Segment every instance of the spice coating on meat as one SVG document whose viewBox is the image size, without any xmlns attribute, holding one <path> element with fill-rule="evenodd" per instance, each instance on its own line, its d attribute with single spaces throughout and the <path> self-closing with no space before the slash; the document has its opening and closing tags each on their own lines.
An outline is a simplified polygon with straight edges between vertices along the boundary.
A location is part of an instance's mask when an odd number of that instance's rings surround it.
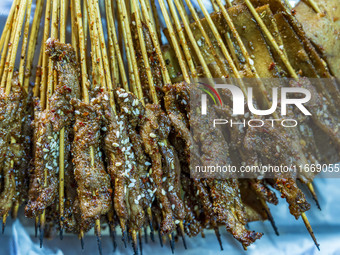
<svg viewBox="0 0 340 255">
<path fill-rule="evenodd" d="M 35 168 L 31 180 L 29 192 L 29 200 L 25 210 L 26 217 L 33 217 L 39 215 L 48 206 L 53 203 L 57 192 L 58 180 L 57 175 L 59 171 L 58 161 L 59 153 L 59 138 L 57 133 L 53 132 L 53 129 L 48 110 L 40 111 L 37 105 L 36 107 L 35 114 L 34 127 L 35 155 L 34 162 Z"/>
<path fill-rule="evenodd" d="M 79 202 L 83 219 L 96 218 L 101 215 L 106 214 L 111 207 L 110 179 L 105 170 L 100 149 L 100 141 L 101 116 L 98 116 L 98 106 L 95 101 L 90 104 L 73 99 L 71 102 L 75 108 L 75 117 L 76 121 L 74 125 L 74 139 L 72 148 L 74 168 L 74 175 L 78 185 L 77 190 Z"/>
<path fill-rule="evenodd" d="M 162 179 L 163 175 L 162 166 L 162 157 L 159 150 L 159 144 L 158 146 L 159 139 L 156 134 L 159 127 L 157 121 L 156 116 L 154 116 L 152 108 L 156 105 L 147 105 L 145 110 L 146 114 L 146 119 L 145 123 L 141 129 L 141 135 L 145 147 L 145 151 L 150 157 L 152 161 L 152 174 L 151 172 L 152 182 L 156 185 L 156 190 L 155 194 L 163 214 L 163 219 L 161 225 L 161 230 L 162 234 L 167 234 L 171 233 L 174 227 L 173 215 L 170 202 L 166 194 L 163 183 Z"/>
<path fill-rule="evenodd" d="M 296 160 L 295 157 L 297 155 L 291 147 L 289 142 L 290 138 L 283 136 L 280 131 L 270 126 L 270 124 L 266 124 L 262 127 L 256 128 L 249 128 L 246 135 L 244 145 L 249 161 L 246 163 L 250 165 L 261 164 L 270 164 L 276 166 L 285 165 L 289 165 Z M 297 218 L 304 212 L 310 209 L 310 206 L 301 190 L 297 186 L 293 175 L 289 173 L 277 173 L 275 176 L 274 187 L 281 192 L 282 197 L 285 197 L 289 205 L 291 214 Z M 275 157 L 270 152 L 274 152 L 276 152 Z"/>
<path fill-rule="evenodd" d="M 71 98 L 80 98 L 81 96 L 79 82 L 79 65 L 76 59 L 75 51 L 70 44 L 65 44 L 61 43 L 54 39 L 49 38 L 46 43 L 46 54 L 53 60 L 54 64 L 54 68 L 58 73 L 58 80 L 59 82 L 58 87 L 65 87 L 68 91 Z"/>
</svg>

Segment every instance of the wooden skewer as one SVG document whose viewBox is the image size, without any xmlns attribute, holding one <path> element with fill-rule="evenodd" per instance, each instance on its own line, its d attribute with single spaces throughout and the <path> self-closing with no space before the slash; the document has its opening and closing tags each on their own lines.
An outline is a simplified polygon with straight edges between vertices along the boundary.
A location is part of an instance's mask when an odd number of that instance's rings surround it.
<svg viewBox="0 0 340 255">
<path fill-rule="evenodd" d="M 35 48 L 38 36 L 39 29 L 41 17 L 42 17 L 42 13 L 44 1 L 42 0 L 38 0 L 36 4 L 36 8 L 32 24 L 31 32 L 29 40 L 27 53 L 26 70 L 25 68 L 24 87 L 27 92 L 29 87 L 30 74 L 33 62 L 34 55 L 35 51 Z M 40 84 L 40 80 L 39 82 L 38 84 Z M 37 86 L 39 89 L 39 85 Z M 41 65 L 41 63 L 38 64 Z M 39 58 L 40 60 L 40 55 Z"/>
<path fill-rule="evenodd" d="M 39 216 L 38 216 L 36 217 L 35 218 L 35 237 L 36 239 L 38 235 L 39 221 Z"/>
<path fill-rule="evenodd" d="M 39 55 L 38 63 L 36 72 L 36 76 L 34 86 L 33 93 L 34 97 L 39 97 L 40 89 L 41 76 L 42 60 L 42 55 L 44 54 L 41 48 Z"/>
<path fill-rule="evenodd" d="M 132 59 L 130 53 L 130 45 L 128 42 L 126 31 L 124 28 L 124 24 L 123 15 L 121 8 L 121 6 L 117 4 L 118 12 L 119 20 L 118 18 L 119 23 L 120 33 L 119 33 L 122 38 L 121 37 L 121 41 L 124 41 L 125 50 L 125 54 L 127 61 L 128 70 L 130 85 L 132 87 L 132 91 L 137 95 L 137 87 L 135 84 L 136 82 L 134 72 L 134 68 L 132 63 Z M 127 85 L 126 90 L 126 91 L 130 91 L 130 89 Z"/>
<path fill-rule="evenodd" d="M 19 82 L 22 86 L 23 83 L 25 70 L 24 71 L 26 56 L 27 58 L 26 53 L 28 40 L 28 36 L 30 23 L 31 12 L 32 0 L 28 0 L 27 6 L 26 17 L 24 28 L 24 32 L 22 44 L 22 48 L 20 57 L 19 72 Z"/>
<path fill-rule="evenodd" d="M 20 3 L 20 1 L 16 0 L 13 1 L 13 2 L 9 13 L 4 27 L 3 30 L 0 40 L 0 51 L 6 43 L 7 40 L 5 39 L 7 35 L 10 31 L 13 23 L 13 20 L 15 21 L 17 19 L 12 19 L 14 18 L 16 11 L 17 13 L 18 6 Z"/>
<path fill-rule="evenodd" d="M 111 12 L 112 9 L 111 0 L 106 0 L 105 3 L 107 4 L 107 8 L 106 9 L 109 14 L 109 19 L 108 19 L 111 29 L 111 33 L 112 39 L 116 54 L 117 60 L 118 58 L 118 63 L 120 74 L 122 81 L 122 85 L 125 90 L 128 91 L 128 85 L 123 59 L 119 45 L 118 39 L 117 37 L 115 24 L 112 11 Z"/>
<path fill-rule="evenodd" d="M 71 21 L 71 43 L 74 49 L 75 49 L 76 57 L 77 61 L 79 61 L 79 53 L 77 49 L 76 51 L 76 47 L 78 44 L 77 37 L 78 33 L 77 28 L 77 20 L 75 8 L 73 1 L 71 0 L 70 3 Z M 87 15 L 84 10 L 84 20 L 86 15 L 87 16 Z M 84 4 L 84 9 L 86 8 L 86 4 Z M 87 17 L 86 18 L 87 21 Z"/>
<path fill-rule="evenodd" d="M 150 232 L 150 237 L 153 242 L 155 241 L 154 236 L 153 220 L 151 207 L 148 207 L 147 209 L 147 213 L 149 222 Z"/>
<path fill-rule="evenodd" d="M 7 63 L 6 59 L 8 58 L 7 55 L 11 51 L 8 51 L 10 36 L 11 38 L 11 32 L 9 29 L 7 32 L 6 30 L 5 43 L 5 44 L 1 54 L 0 67 L 0 79 L 1 83 L 0 87 L 4 87 L 5 85 L 5 78 L 7 73 L 6 71 L 4 75 L 4 71 L 6 70 L 7 71 L 4 67 L 8 65 L 4 63 Z"/>
<path fill-rule="evenodd" d="M 8 214 L 6 212 L 3 216 L 2 221 L 2 233 L 3 235 L 5 231 L 7 218 Z"/>
<path fill-rule="evenodd" d="M 171 81 L 170 76 L 168 71 L 163 57 L 162 54 L 159 40 L 158 39 L 157 34 L 153 27 L 146 7 L 145 0 L 140 0 L 141 8 L 142 8 L 142 12 L 145 18 L 145 20 L 149 30 L 153 44 L 155 48 L 161 67 L 163 76 L 164 83 L 167 84 L 171 84 Z"/>
<path fill-rule="evenodd" d="M 234 63 L 232 58 L 229 53 L 219 33 L 206 8 L 202 1 L 203 0 L 197 0 L 200 7 L 209 25 L 209 26 L 213 33 L 221 49 L 223 54 L 227 61 L 233 73 L 236 78 L 240 79 L 241 77 Z"/>
<path fill-rule="evenodd" d="M 17 5 L 17 10 L 15 11 L 14 16 L 13 23 L 8 31 L 8 38 L 6 38 L 6 44 L 4 48 L 7 50 L 3 52 L 3 54 L 1 64 L 2 73 L 1 80 L 1 87 L 4 88 L 6 87 L 7 77 L 9 70 L 9 64 L 11 56 L 12 49 L 13 43 L 17 34 L 16 29 L 20 7 L 18 6 Z"/>
<path fill-rule="evenodd" d="M 49 0 L 47 1 L 46 2 L 45 16 L 44 27 L 43 37 L 42 48 L 42 63 L 41 67 L 42 69 L 42 73 L 40 89 L 40 105 L 42 109 L 44 109 L 46 104 L 46 96 L 47 76 L 48 69 L 47 66 L 47 57 L 45 53 L 46 49 L 46 42 L 49 36 L 49 30 L 50 26 L 49 25 L 50 21 L 51 9 L 51 1 Z"/>
<path fill-rule="evenodd" d="M 161 31 L 161 27 L 159 18 L 158 13 L 158 11 L 156 5 L 156 1 L 151 0 L 151 7 L 153 15 L 154 24 L 155 28 L 155 29 L 153 30 L 157 32 L 158 40 L 161 44 L 162 40 L 161 35 L 162 37 Z"/>
<path fill-rule="evenodd" d="M 80 243 L 81 241 L 81 247 L 83 251 L 84 249 L 84 233 L 82 229 L 81 228 L 79 235 Z"/>
<path fill-rule="evenodd" d="M 178 18 L 177 12 L 174 5 L 172 1 L 168 1 L 168 5 L 172 15 L 176 28 L 179 38 L 180 43 L 183 49 L 189 69 L 191 73 L 192 78 L 196 79 L 197 77 L 197 71 L 193 62 L 191 54 L 186 40 L 184 32 L 180 23 L 179 16 Z"/>
<path fill-rule="evenodd" d="M 103 58 L 102 58 L 104 70 L 103 70 L 105 74 L 107 87 L 110 97 L 110 104 L 114 113 L 116 113 L 115 100 L 114 102 L 113 88 L 116 87 L 116 84 L 112 84 L 111 73 L 110 75 L 109 69 L 110 71 L 109 63 L 105 41 L 101 18 L 99 7 L 98 0 L 96 0 L 96 3 L 94 3 L 94 0 L 93 1 L 92 3 L 96 17 L 97 28 L 99 32 L 99 39 L 101 51 Z M 107 70 L 106 72 L 104 71 Z"/>
<path fill-rule="evenodd" d="M 267 214 L 268 219 L 270 222 L 273 228 L 276 235 L 279 236 L 279 234 L 278 229 L 276 225 L 273 217 L 267 204 L 264 200 L 264 199 L 260 197 L 260 201 L 264 209 L 266 214 Z"/>
<path fill-rule="evenodd" d="M 116 232 L 114 216 L 114 211 L 112 210 L 110 210 L 107 215 L 109 227 L 110 235 L 112 238 L 113 248 L 113 252 L 115 252 L 117 248 L 116 237 Z"/>
<path fill-rule="evenodd" d="M 100 220 L 99 218 L 95 220 L 95 231 L 97 238 L 97 242 L 99 253 L 101 255 L 102 255 L 102 251 L 101 238 L 101 229 Z"/>
<path fill-rule="evenodd" d="M 174 254 L 175 246 L 173 235 L 174 234 L 169 234 L 168 236 L 171 249 L 172 253 L 173 254 Z"/>
<path fill-rule="evenodd" d="M 134 253 L 136 255 L 138 255 L 138 251 L 137 238 L 137 232 L 134 230 L 132 230 L 132 242 Z"/>
<path fill-rule="evenodd" d="M 306 184 L 308 185 L 307 186 L 309 190 L 310 191 L 313 198 L 319 210 L 321 210 L 321 207 L 316 194 L 314 189 L 313 184 L 314 183 L 310 182 Z"/>
<path fill-rule="evenodd" d="M 84 4 L 85 5 L 84 9 L 88 16 L 88 20 L 90 20 L 89 32 L 90 36 L 90 41 L 91 49 L 90 56 L 91 54 L 92 74 L 92 86 L 97 87 L 100 80 L 99 70 L 100 68 L 99 63 L 103 63 L 101 62 L 101 58 L 97 57 L 97 53 L 98 51 L 96 46 L 94 37 L 96 36 L 94 35 L 95 31 L 93 25 L 94 27 L 94 22 L 91 22 L 90 17 L 91 14 L 89 10 L 88 2 L 86 0 Z M 105 87 L 104 84 L 101 84 L 101 86 Z M 84 30 L 86 35 L 87 31 L 85 30 Z M 103 70 L 102 67 L 101 70 Z"/>
<path fill-rule="evenodd" d="M 321 10 L 320 9 L 314 0 L 307 0 L 308 4 L 309 3 L 316 13 L 321 13 Z"/>
<path fill-rule="evenodd" d="M 220 228 L 216 227 L 214 229 L 216 237 L 217 237 L 218 242 L 220 246 L 221 251 L 225 250 L 223 248 L 223 246 L 221 236 L 220 231 L 219 233 L 219 229 Z"/>
<path fill-rule="evenodd" d="M 121 0 L 118 0 L 118 5 L 120 5 L 121 10 L 120 17 L 122 20 L 122 24 L 123 24 L 126 31 L 126 42 L 129 46 L 130 54 L 130 60 L 132 61 L 133 71 L 135 82 L 134 84 L 131 84 L 136 86 L 136 90 L 138 97 L 144 105 L 143 93 L 142 91 L 140 79 L 138 67 L 136 59 L 136 56 L 133 44 L 131 32 L 129 23 L 128 15 L 126 7 L 125 2 Z"/>
<path fill-rule="evenodd" d="M 88 103 L 89 101 L 89 97 L 87 91 L 87 87 L 88 79 L 87 75 L 86 58 L 86 52 L 83 27 L 81 16 L 82 17 L 81 9 L 80 0 L 73 0 L 74 5 L 76 13 L 77 25 L 78 32 L 79 46 L 80 57 L 82 84 L 82 91 L 83 97 Z"/>
<path fill-rule="evenodd" d="M 139 7 L 137 1 L 138 0 L 132 0 L 132 5 L 135 12 L 134 11 L 137 27 L 138 36 L 142 54 L 147 75 L 149 86 L 150 91 L 152 99 L 155 104 L 158 104 L 158 100 L 157 95 L 154 84 L 153 77 L 151 71 L 151 67 L 150 65 L 148 56 L 145 42 L 143 33 L 143 29 L 141 20 Z"/>
<path fill-rule="evenodd" d="M 182 20 L 185 30 L 193 47 L 201 65 L 206 78 L 213 78 L 211 73 L 205 60 L 196 41 L 194 36 L 191 30 L 190 25 L 186 18 L 185 13 L 186 13 L 181 4 L 180 5 L 178 1 L 175 1 L 175 4 Z"/>
<path fill-rule="evenodd" d="M 180 230 L 183 243 L 185 249 L 187 249 L 187 247 L 185 237 L 185 232 L 184 227 L 182 219 L 179 224 L 179 228 Z"/>
<path fill-rule="evenodd" d="M 95 11 L 92 5 L 92 0 L 88 0 L 84 2 L 87 4 L 88 16 L 90 23 L 90 29 L 91 45 L 94 49 L 91 48 L 93 55 L 95 52 L 96 56 L 93 62 L 92 63 L 93 67 L 98 71 L 100 83 L 100 87 L 107 88 L 106 79 L 104 72 L 102 54 L 100 48 L 100 42 L 98 37 L 99 35 L 97 31 L 98 31 L 95 13 Z M 98 85 L 94 82 L 93 82 L 92 86 L 96 87 Z"/>
<path fill-rule="evenodd" d="M 184 80 L 188 83 L 190 83 L 190 78 L 185 60 L 185 59 L 179 45 L 176 34 L 173 28 L 172 23 L 168 14 L 168 12 L 165 5 L 164 0 L 160 0 L 159 3 L 165 22 L 167 26 L 174 50 L 180 66 Z M 170 0 L 171 4 L 173 3 Z"/>
<path fill-rule="evenodd" d="M 197 13 L 195 9 L 190 0 L 185 0 L 188 7 L 193 17 L 203 36 L 205 41 L 207 44 L 210 50 L 213 55 L 216 62 L 222 71 L 224 76 L 227 77 L 228 75 L 226 72 L 225 67 L 222 61 L 219 56 L 218 57 L 216 51 L 214 48 L 210 39 L 205 30 Z M 177 1 L 179 0 L 175 0 L 175 2 Z"/>
<path fill-rule="evenodd" d="M 251 0 L 245 0 L 245 3 L 255 19 L 258 24 L 265 35 L 268 39 L 271 45 L 279 56 L 282 62 L 283 62 L 287 69 L 291 77 L 297 80 L 298 80 L 298 76 L 295 71 L 293 67 L 291 65 L 286 55 L 280 49 L 275 39 L 270 32 L 266 26 L 250 1 Z"/>
<path fill-rule="evenodd" d="M 230 0 L 226 0 L 226 2 L 227 8 L 232 7 L 232 4 Z M 219 5 L 218 2 L 220 1 L 217 1 L 218 6 Z"/>
<path fill-rule="evenodd" d="M 9 62 L 7 78 L 6 83 L 6 94 L 8 95 L 10 92 L 12 83 L 13 73 L 17 50 L 22 31 L 22 25 L 24 20 L 27 3 L 27 0 L 23 0 L 20 4 L 20 8 L 18 14 L 18 19 L 16 24 L 13 44 L 11 46 L 11 54 Z"/>
<path fill-rule="evenodd" d="M 63 239 L 63 229 L 64 207 L 64 189 L 65 167 L 65 128 L 62 128 L 59 135 L 59 215 L 60 235 L 60 239 Z M 66 25 L 67 15 L 66 11 L 67 9 L 67 5 L 66 0 L 61 0 L 60 17 L 60 42 L 65 44 L 66 40 Z"/>
<path fill-rule="evenodd" d="M 111 0 L 105 0 L 106 17 L 107 25 L 108 50 L 109 54 L 110 66 L 115 86 L 118 86 L 119 82 L 119 74 L 118 61 L 117 61 L 115 49 L 112 36 L 112 32 L 111 30 L 116 28 L 113 25 L 113 20 L 111 17 L 112 14 L 111 9 L 112 11 L 111 4 Z"/>
<path fill-rule="evenodd" d="M 302 213 L 301 216 L 307 229 L 315 244 L 315 245 L 319 251 L 320 251 L 319 245 L 320 246 L 317 242 L 317 241 L 311 226 L 305 213 Z"/>
</svg>

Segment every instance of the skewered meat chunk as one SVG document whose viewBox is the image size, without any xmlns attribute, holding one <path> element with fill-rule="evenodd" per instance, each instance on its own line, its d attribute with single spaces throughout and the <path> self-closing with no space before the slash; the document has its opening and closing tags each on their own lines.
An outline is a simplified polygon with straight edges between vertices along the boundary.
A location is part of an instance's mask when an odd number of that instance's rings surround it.
<svg viewBox="0 0 340 255">
<path fill-rule="evenodd" d="M 142 205 L 141 200 L 144 195 L 140 187 L 140 182 L 136 158 L 130 142 L 127 126 L 127 117 L 124 113 L 133 109 L 125 108 L 118 116 L 114 116 L 107 102 L 104 102 L 105 107 L 106 117 L 110 124 L 109 126 L 107 135 L 105 140 L 108 157 L 110 157 L 109 164 L 112 179 L 115 183 L 115 207 L 118 218 L 124 221 L 128 220 L 129 228 L 132 231 L 139 231 L 145 222 L 145 214 Z M 117 92 L 118 99 L 121 94 L 128 95 L 123 90 Z M 122 98 L 126 103 L 126 97 Z M 121 103 L 119 99 L 117 103 Z"/>
<path fill-rule="evenodd" d="M 168 139 L 171 128 L 171 123 L 169 119 L 159 106 L 148 107 L 153 111 L 153 115 L 157 118 L 158 128 L 156 135 L 158 136 L 159 141 L 158 143 L 160 151 L 162 155 L 163 173 L 163 177 L 162 179 L 164 188 L 170 201 L 174 216 L 175 220 L 183 220 L 185 216 L 184 207 L 183 202 L 180 195 L 180 179 L 179 181 L 181 171 L 180 166 L 179 160 L 176 152 L 173 146 L 169 143 Z"/>
<path fill-rule="evenodd" d="M 262 164 L 264 165 L 269 164 L 275 166 L 283 165 L 288 166 L 292 163 L 298 160 L 293 158 L 298 154 L 292 150 L 289 140 L 292 138 L 288 137 L 285 137 L 281 132 L 267 124 L 259 128 L 249 128 L 244 141 L 245 145 L 245 149 L 248 157 L 248 165 Z M 280 191 L 282 196 L 285 197 L 289 205 L 291 214 L 297 218 L 305 211 L 309 210 L 310 206 L 301 190 L 297 186 L 295 180 L 292 178 L 297 178 L 291 173 L 278 173 L 274 175 L 275 180 L 273 186 Z M 276 151 L 275 157 L 268 151 Z"/>
<path fill-rule="evenodd" d="M 35 156 L 34 160 L 35 168 L 31 180 L 29 192 L 29 200 L 27 205 L 25 211 L 27 217 L 33 217 L 39 215 L 48 206 L 52 204 L 56 195 L 58 182 L 57 178 L 57 174 L 59 170 L 58 164 L 59 148 L 59 138 L 55 132 L 53 132 L 53 127 L 49 115 L 49 111 L 45 110 L 41 112 L 36 105 L 34 125 Z"/>
<path fill-rule="evenodd" d="M 35 152 L 35 167 L 30 186 L 29 195 L 29 202 L 26 208 L 26 215 L 32 217 L 40 214 L 45 208 L 53 203 L 58 189 L 58 181 L 57 176 L 59 169 L 58 159 L 59 155 L 59 131 L 64 127 L 70 125 L 73 120 L 73 108 L 70 103 L 70 98 L 76 97 L 80 96 L 79 90 L 78 69 L 75 59 L 75 53 L 71 46 L 59 43 L 55 40 L 49 39 L 46 43 L 47 53 L 54 61 L 58 76 L 58 85 L 55 91 L 49 101 L 50 108 L 42 111 L 36 108 L 35 119 L 35 141 L 36 145 Z"/>
<path fill-rule="evenodd" d="M 316 2 L 323 12 L 322 14 L 317 14 L 308 4 L 303 1 L 299 1 L 295 8 L 297 20 L 302 24 L 303 28 L 307 35 L 318 48 L 328 63 L 332 72 L 338 80 L 340 77 L 340 72 L 339 68 L 340 62 L 338 55 L 338 53 L 340 50 L 340 44 L 338 39 L 340 31 L 340 9 L 335 1 L 330 1 L 318 0 L 314 2 Z"/>
<path fill-rule="evenodd" d="M 98 218 L 99 216 L 107 213 L 111 207 L 110 179 L 105 170 L 100 149 L 100 138 L 101 116 L 98 116 L 98 102 L 95 100 L 89 104 L 72 98 L 71 104 L 75 107 L 75 117 L 76 121 L 74 127 L 74 139 L 72 148 L 75 178 L 77 182 L 77 192 L 83 220 L 91 218 Z"/>
<path fill-rule="evenodd" d="M 71 98 L 80 98 L 81 96 L 79 82 L 79 65 L 76 59 L 76 54 L 74 48 L 69 44 L 65 44 L 61 43 L 54 39 L 49 38 L 46 43 L 46 54 L 52 59 L 54 64 L 54 68 L 58 73 L 58 87 L 63 87 L 67 88 Z"/>
<path fill-rule="evenodd" d="M 154 111 L 153 107 L 160 107 L 157 105 L 151 105 L 147 105 L 145 110 L 146 114 L 146 120 L 144 124 L 141 129 L 141 136 L 143 140 L 145 151 L 150 157 L 152 162 L 152 174 L 151 172 L 152 181 L 154 182 L 156 190 L 155 194 L 161 209 L 163 218 L 161 226 L 161 230 L 162 234 L 167 234 L 171 233 L 174 227 L 173 215 L 170 202 L 166 194 L 162 180 L 163 176 L 162 165 L 162 157 L 159 148 L 158 141 L 159 143 L 159 138 L 156 134 L 159 127 L 156 117 L 153 113 Z"/>
</svg>

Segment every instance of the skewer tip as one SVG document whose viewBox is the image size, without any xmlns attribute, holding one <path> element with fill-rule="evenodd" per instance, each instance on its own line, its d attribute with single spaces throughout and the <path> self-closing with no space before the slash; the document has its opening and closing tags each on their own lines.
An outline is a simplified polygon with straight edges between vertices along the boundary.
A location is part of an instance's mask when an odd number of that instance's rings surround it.
<svg viewBox="0 0 340 255">
<path fill-rule="evenodd" d="M 99 254 L 102 255 L 102 247 L 101 238 L 101 234 L 100 219 L 97 219 L 95 222 L 96 227 L 96 231 L 94 232 L 96 232 L 97 242 Z"/>
<path fill-rule="evenodd" d="M 44 232 L 44 226 L 41 225 L 40 228 L 40 237 L 39 235 L 40 243 L 40 248 L 44 247 L 43 246 Z"/>
<path fill-rule="evenodd" d="M 59 232 L 60 241 L 61 240 L 63 240 L 63 228 L 61 228 Z"/>
<path fill-rule="evenodd" d="M 134 252 L 134 255 L 138 255 L 138 251 L 137 240 L 137 232 L 134 230 L 132 230 L 132 244 Z"/>
<path fill-rule="evenodd" d="M 308 231 L 313 240 L 315 245 L 320 252 L 320 247 L 318 246 L 320 246 L 317 241 L 311 226 L 305 213 L 302 213 L 301 216 Z"/>
<path fill-rule="evenodd" d="M 318 198 L 314 189 L 312 181 L 311 183 L 310 181 L 307 185 L 308 188 L 312 196 L 314 201 L 315 201 L 316 205 L 321 212 L 321 207 L 319 202 L 318 199 Z"/>
<path fill-rule="evenodd" d="M 266 202 L 262 199 L 260 199 L 266 214 L 268 218 L 268 220 L 269 220 L 276 235 L 279 236 L 279 232 L 274 220 L 274 219 Z"/>
<path fill-rule="evenodd" d="M 2 225 L 2 234 L 4 234 L 6 225 L 7 218 L 7 214 L 5 214 L 4 216 L 3 214 Z"/>
<path fill-rule="evenodd" d="M 81 245 L 81 249 L 84 250 L 84 234 L 83 230 L 80 230 L 79 237 Z"/>
<path fill-rule="evenodd" d="M 173 233 L 168 235 L 171 249 L 172 253 L 173 254 L 174 254 L 175 246 L 173 235 Z"/>
<path fill-rule="evenodd" d="M 224 251 L 223 246 L 220 233 L 218 227 L 215 227 L 214 230 L 215 230 L 215 234 L 219 243 L 221 251 L 223 251 L 223 249 Z"/>
<path fill-rule="evenodd" d="M 179 224 L 179 226 L 180 230 L 183 243 L 185 249 L 187 249 L 187 246 L 185 238 L 185 233 L 182 219 Z"/>
<path fill-rule="evenodd" d="M 139 243 L 140 255 L 143 255 L 143 248 L 142 239 L 141 230 L 140 230 L 138 235 Z"/>
</svg>

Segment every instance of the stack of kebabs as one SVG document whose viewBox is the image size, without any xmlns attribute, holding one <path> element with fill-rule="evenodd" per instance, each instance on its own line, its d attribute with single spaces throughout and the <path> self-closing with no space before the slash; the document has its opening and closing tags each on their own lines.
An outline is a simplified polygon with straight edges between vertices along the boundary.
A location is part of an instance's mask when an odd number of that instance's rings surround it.
<svg viewBox="0 0 340 255">
<path fill-rule="evenodd" d="M 340 93 L 336 81 L 338 70 L 329 69 L 335 66 L 332 47 L 323 48 L 323 53 L 307 36 L 295 16 L 296 12 L 285 0 L 244 0 L 232 1 L 212 0 L 213 14 L 208 12 L 202 0 L 198 0 L 199 14 L 191 0 L 159 0 L 157 8 L 155 1 L 143 0 L 96 0 L 37 0 L 32 24 L 30 24 L 32 0 L 14 1 L 0 40 L 1 55 L 0 66 L 1 81 L 0 100 L 0 150 L 1 154 L 0 209 L 4 228 L 9 212 L 15 219 L 20 206 L 24 207 L 25 216 L 36 220 L 36 235 L 39 229 L 41 245 L 44 237 L 58 230 L 62 239 L 64 232 L 77 234 L 83 243 L 84 234 L 94 227 L 101 253 L 101 227 L 108 223 L 116 248 L 116 227 L 120 226 L 124 244 L 131 242 L 135 253 L 142 252 L 142 237 L 158 231 L 161 240 L 168 238 L 173 251 L 176 235 L 182 237 L 185 246 L 185 235 L 193 237 L 208 229 L 214 229 L 221 247 L 219 228 L 224 227 L 246 248 L 263 235 L 246 228 L 247 222 L 269 219 L 278 234 L 267 203 L 278 204 L 273 188 L 288 202 L 291 214 L 297 219 L 301 216 L 317 247 L 318 245 L 305 213 L 311 208 L 296 181 L 306 184 L 318 205 L 312 182 L 315 174 L 301 172 L 298 176 L 278 175 L 271 179 L 236 179 L 190 178 L 190 160 L 209 166 L 212 157 L 222 165 L 261 164 L 283 165 L 292 164 L 298 165 L 335 162 L 339 159 L 340 139 L 339 125 Z M 268 107 L 270 88 L 261 78 L 294 78 L 293 86 L 308 87 L 316 101 L 307 107 L 313 116 L 301 118 L 300 129 L 276 129 L 268 125 L 258 128 L 230 128 L 226 131 L 207 125 L 194 125 L 201 121 L 197 116 L 190 114 L 190 98 L 199 95 L 193 81 L 199 77 L 214 78 L 237 78 L 243 92 L 247 88 L 240 78 L 255 78 L 261 93 L 256 102 L 257 106 Z M 223 90 L 220 95 L 224 103 L 208 112 L 211 119 L 224 115 L 231 116 L 232 102 L 229 92 Z M 318 18 L 332 20 L 323 27 L 328 30 L 332 27 L 339 28 L 339 23 L 329 18 L 326 5 L 319 5 L 311 0 L 307 6 Z M 202 141 L 218 141 L 204 146 L 195 151 L 193 144 Z M 41 50 L 36 49 L 39 31 L 43 32 Z M 313 86 L 308 78 L 327 78 L 327 82 L 320 81 Z M 66 44 L 66 31 L 70 23 L 70 44 Z M 327 33 L 328 39 L 338 45 L 337 38 Z M 190 132 L 190 125 L 200 126 L 194 132 Z M 162 43 L 162 33 L 167 37 L 168 44 Z M 264 143 L 269 150 L 262 150 Z"/>
</svg>

